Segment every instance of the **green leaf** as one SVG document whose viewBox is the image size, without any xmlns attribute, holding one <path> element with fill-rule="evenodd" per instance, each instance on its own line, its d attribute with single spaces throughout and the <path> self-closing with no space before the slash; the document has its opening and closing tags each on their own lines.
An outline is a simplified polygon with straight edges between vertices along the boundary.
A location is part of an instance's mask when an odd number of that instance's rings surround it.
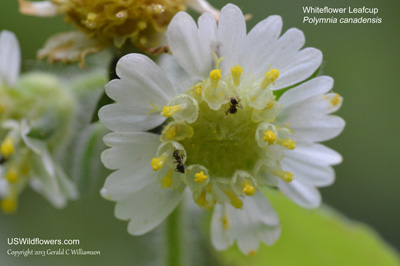
<svg viewBox="0 0 400 266">
<path fill-rule="evenodd" d="M 261 245 L 257 254 L 252 256 L 244 256 L 235 246 L 218 254 L 222 265 L 269 266 L 296 266 L 300 265 L 313 266 L 334 266 L 383 265 L 387 266 L 400 265 L 399 255 L 387 244 L 382 240 L 376 232 L 364 224 L 352 221 L 326 206 L 316 210 L 307 210 L 297 206 L 279 192 L 268 192 L 268 197 L 278 213 L 281 221 L 282 231 L 281 237 L 274 246 Z"/>
</svg>

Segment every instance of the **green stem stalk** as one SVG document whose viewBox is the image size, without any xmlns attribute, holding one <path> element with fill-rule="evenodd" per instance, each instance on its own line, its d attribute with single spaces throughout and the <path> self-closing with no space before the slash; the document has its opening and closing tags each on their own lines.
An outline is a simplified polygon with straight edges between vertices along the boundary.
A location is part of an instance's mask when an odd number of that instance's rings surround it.
<svg viewBox="0 0 400 266">
<path fill-rule="evenodd" d="M 167 252 L 166 257 L 166 266 L 182 266 L 182 237 L 181 233 L 182 225 L 182 204 L 179 204 L 176 208 L 170 215 L 167 220 L 166 229 L 166 248 Z"/>
</svg>

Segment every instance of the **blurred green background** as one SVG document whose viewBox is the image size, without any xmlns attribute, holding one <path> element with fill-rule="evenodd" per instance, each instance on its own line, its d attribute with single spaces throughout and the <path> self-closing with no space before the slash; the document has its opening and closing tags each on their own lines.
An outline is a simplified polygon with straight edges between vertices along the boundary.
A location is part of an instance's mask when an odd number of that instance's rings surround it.
<svg viewBox="0 0 400 266">
<path fill-rule="evenodd" d="M 346 128 L 340 136 L 326 144 L 343 154 L 344 162 L 340 165 L 335 167 L 337 179 L 333 186 L 321 189 L 324 201 L 350 218 L 364 222 L 376 229 L 382 237 L 398 250 L 400 249 L 400 117 L 400 94 L 399 81 L 400 38 L 399 1 L 347 0 L 326 1 L 296 0 L 289 1 L 285 0 L 237 0 L 232 2 L 241 7 L 244 13 L 249 13 L 254 16 L 248 23 L 248 29 L 269 15 L 278 14 L 282 16 L 285 30 L 291 27 L 297 27 L 305 33 L 307 47 L 316 47 L 324 53 L 322 73 L 331 76 L 335 79 L 334 90 L 344 97 L 344 104 L 338 114 L 346 120 Z M 102 200 L 96 190 L 104 181 L 99 179 L 97 187 L 93 187 L 92 197 L 69 204 L 65 211 L 54 210 L 37 194 L 26 191 L 21 198 L 21 206 L 19 212 L 11 217 L 0 215 L 2 226 L 10 226 L 10 234 L 23 237 L 78 238 L 91 250 L 106 250 L 117 246 L 122 260 L 121 265 L 125 265 L 130 250 L 144 248 L 149 243 L 141 241 L 126 234 L 126 224 L 113 218 L 113 203 Z M 15 32 L 19 39 L 21 45 L 25 68 L 30 69 L 36 65 L 35 54 L 49 36 L 57 32 L 64 31 L 72 28 L 63 22 L 63 18 L 38 18 L 19 15 L 17 0 L 0 0 L 0 29 L 5 29 Z M 378 16 L 384 20 L 381 24 L 303 24 L 303 6 L 326 6 L 334 7 L 379 7 Z M 223 0 L 209 1 L 219 8 L 230 2 Z M 38 218 L 41 214 L 52 212 L 51 221 L 44 217 Z M 371 15 L 359 14 L 352 17 L 369 17 Z M 14 224 L 21 224 L 22 229 L 15 228 Z M 111 234 L 110 241 L 102 241 Z M 143 251 L 144 257 L 153 255 Z M 31 226 L 22 226 L 23 221 Z M 327 14 L 317 17 L 331 17 Z M 42 223 L 47 228 L 39 228 Z M 5 247 L 5 243 L 0 243 L 0 247 Z M 101 231 L 109 233 L 103 235 Z"/>
</svg>

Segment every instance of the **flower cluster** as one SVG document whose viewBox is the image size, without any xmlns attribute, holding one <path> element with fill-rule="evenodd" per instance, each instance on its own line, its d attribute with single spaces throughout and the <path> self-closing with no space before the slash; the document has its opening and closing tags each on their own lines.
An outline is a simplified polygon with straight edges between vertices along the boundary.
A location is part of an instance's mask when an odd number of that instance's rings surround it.
<svg viewBox="0 0 400 266">
<path fill-rule="evenodd" d="M 44 196 L 56 207 L 63 207 L 68 199 L 77 197 L 76 189 L 54 157 L 57 148 L 61 146 L 69 130 L 74 109 L 74 101 L 56 78 L 47 74 L 33 73 L 19 77 L 20 65 L 20 54 L 18 41 L 13 33 L 4 30 L 0 34 L 0 148 L 0 205 L 2 212 L 11 213 L 16 210 L 19 196 L 28 184 Z"/>
<path fill-rule="evenodd" d="M 84 58 L 87 54 L 99 51 L 111 45 L 121 48 L 125 43 L 129 43 L 147 52 L 157 52 L 156 48 L 165 44 L 163 33 L 174 15 L 178 12 L 186 9 L 187 5 L 198 11 L 206 11 L 211 12 L 217 17 L 219 12 L 215 9 L 205 0 L 131 0 L 122 1 L 102 0 L 97 1 L 79 0 L 48 0 L 36 2 L 25 0 L 19 0 L 20 10 L 23 14 L 45 17 L 49 17 L 64 14 L 66 22 L 76 25 L 77 31 L 68 32 L 58 34 L 50 38 L 43 49 L 39 50 L 38 57 L 43 58 L 48 57 L 50 62 L 61 61 L 65 62 L 80 61 L 80 65 L 84 68 Z"/>
<path fill-rule="evenodd" d="M 173 56 L 165 55 L 158 66 L 147 57 L 139 54 L 131 54 L 124 57 L 118 62 L 116 70 L 118 77 L 106 85 L 106 92 L 116 103 L 103 107 L 99 113 L 101 121 L 113 132 L 105 137 L 105 143 L 111 147 L 102 154 L 102 160 L 106 167 L 116 170 L 107 179 L 102 192 L 103 197 L 117 202 L 115 214 L 118 219 L 130 220 L 128 230 L 131 234 L 138 235 L 145 233 L 160 224 L 179 203 L 185 190 L 190 190 L 195 203 L 206 209 L 214 209 L 211 228 L 213 245 L 219 250 L 225 249 L 236 241 L 241 251 L 246 254 L 256 252 L 260 240 L 267 244 L 273 244 L 280 235 L 279 219 L 263 192 L 263 188 L 275 187 L 301 206 L 309 208 L 320 206 L 321 197 L 316 187 L 331 185 L 334 179 L 334 172 L 331 166 L 341 162 L 341 155 L 318 143 L 336 137 L 344 129 L 344 122 L 340 117 L 329 115 L 341 106 L 342 98 L 337 94 L 330 92 L 334 81 L 329 77 L 323 76 L 304 81 L 318 69 L 322 61 L 322 52 L 313 48 L 302 48 L 305 42 L 304 34 L 300 30 L 292 28 L 281 36 L 282 21 L 279 16 L 272 16 L 260 22 L 247 35 L 245 19 L 239 8 L 234 5 L 227 5 L 222 9 L 218 23 L 212 15 L 205 13 L 198 19 L 198 24 L 185 12 L 178 13 L 172 20 L 167 31 L 167 40 Z M 160 134 L 150 133 L 160 129 Z"/>
</svg>

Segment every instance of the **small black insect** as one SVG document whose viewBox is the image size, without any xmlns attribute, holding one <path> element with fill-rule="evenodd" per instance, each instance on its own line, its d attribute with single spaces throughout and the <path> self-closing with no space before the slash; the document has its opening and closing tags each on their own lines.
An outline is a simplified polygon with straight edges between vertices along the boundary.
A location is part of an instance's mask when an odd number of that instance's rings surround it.
<svg viewBox="0 0 400 266">
<path fill-rule="evenodd" d="M 242 109 L 243 109 L 240 103 L 240 101 L 241 101 L 239 97 L 231 97 L 229 100 L 229 104 L 230 106 L 226 112 L 226 116 L 227 115 L 229 114 L 227 113 L 234 114 L 237 112 L 237 107 L 241 108 Z"/>
<path fill-rule="evenodd" d="M 176 162 L 177 164 L 175 171 L 182 173 L 185 173 L 185 168 L 182 162 L 183 162 L 183 160 L 184 156 L 180 150 L 176 150 L 173 152 L 173 156 L 175 160 L 175 164 Z"/>
</svg>

